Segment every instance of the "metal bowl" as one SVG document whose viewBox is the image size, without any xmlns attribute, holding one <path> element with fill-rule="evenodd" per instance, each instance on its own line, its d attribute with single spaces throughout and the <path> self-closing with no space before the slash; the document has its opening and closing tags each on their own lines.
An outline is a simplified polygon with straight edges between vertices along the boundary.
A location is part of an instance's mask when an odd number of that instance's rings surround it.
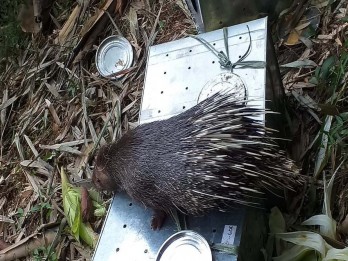
<svg viewBox="0 0 348 261">
<path fill-rule="evenodd" d="M 99 72 L 102 76 L 114 79 L 119 78 L 123 76 L 123 74 L 115 76 L 111 75 L 129 68 L 132 64 L 133 60 L 133 50 L 131 45 L 127 39 L 121 36 L 112 35 L 106 38 L 102 42 L 99 46 L 96 53 L 96 66 Z"/>
<path fill-rule="evenodd" d="M 206 261 L 212 261 L 212 254 L 209 245 L 203 236 L 193 231 L 188 230 L 184 230 L 175 234 L 170 237 L 164 242 L 160 248 L 155 261 L 191 261 L 195 260 Z"/>
</svg>

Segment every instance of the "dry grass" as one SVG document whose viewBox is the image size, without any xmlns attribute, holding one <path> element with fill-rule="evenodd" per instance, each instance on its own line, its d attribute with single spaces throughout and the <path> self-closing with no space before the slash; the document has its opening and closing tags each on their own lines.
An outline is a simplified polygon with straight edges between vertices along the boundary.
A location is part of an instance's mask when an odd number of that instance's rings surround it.
<svg viewBox="0 0 348 261">
<path fill-rule="evenodd" d="M 91 18 L 103 4 L 96 1 L 80 1 L 88 5 L 80 8 L 71 33 L 67 35 L 63 43 L 56 43 L 61 31 L 57 30 L 47 37 L 35 35 L 25 50 L 17 57 L 1 62 L 2 71 L 0 75 L 1 90 L 0 121 L 0 238 L 12 244 L 38 231 L 43 232 L 43 225 L 59 223 L 63 217 L 60 180 L 58 170 L 62 165 L 66 170 L 71 180 L 77 185 L 87 185 L 91 177 L 94 151 L 101 144 L 117 139 L 127 130 L 137 125 L 141 97 L 148 49 L 150 45 L 176 40 L 196 31 L 188 11 L 179 1 L 149 1 L 133 1 L 122 16 L 117 15 L 114 26 L 108 15 L 104 15 L 104 26 L 96 33 L 90 43 L 80 46 L 79 42 L 91 22 Z M 347 4 L 343 3 L 339 9 L 332 10 L 322 6 L 322 23 L 310 49 L 301 44 L 287 47 L 279 43 L 277 49 L 280 65 L 297 60 L 310 59 L 320 66 L 331 55 L 338 56 L 345 47 L 346 24 L 341 22 L 342 14 L 347 15 Z M 111 81 L 98 75 L 94 62 L 95 47 L 107 36 L 117 33 L 118 29 L 133 44 L 135 57 L 134 68 L 118 81 Z M 314 168 L 316 149 L 310 148 L 310 144 L 322 125 L 317 119 L 322 120 L 325 115 L 323 111 L 314 111 L 310 114 L 307 107 L 292 98 L 293 119 L 293 136 L 297 138 L 292 147 L 293 153 L 303 164 L 308 173 L 312 174 Z M 299 68 L 283 71 L 284 85 L 290 96 L 294 89 L 302 95 L 307 94 L 318 103 L 323 103 L 334 94 L 325 92 L 320 84 L 308 87 L 315 73 L 316 67 L 308 69 Z M 91 253 L 90 249 L 74 241 L 68 233 L 64 233 L 55 251 L 62 255 L 66 254 L 69 261 L 84 257 L 88 259 Z M 56 24 L 62 28 L 77 5 L 67 5 L 62 0 L 55 3 L 54 10 Z M 339 156 L 334 149 L 329 155 L 329 170 L 334 170 Z M 341 219 L 347 214 L 345 199 L 340 203 Z M 103 220 L 99 219 L 93 223 L 94 230 L 99 232 Z M 341 183 L 342 199 L 346 198 L 345 194 L 347 190 Z M 73 49 L 78 45 L 81 49 Z"/>
<path fill-rule="evenodd" d="M 4 68 L 0 76 L 2 102 L 0 106 L 1 110 L 0 165 L 1 172 L 0 181 L 0 220 L 7 220 L 0 225 L 0 236 L 7 242 L 12 244 L 36 232 L 44 224 L 59 222 L 63 218 L 59 170 L 60 165 L 66 168 L 71 180 L 78 184 L 86 185 L 91 177 L 94 151 L 99 145 L 117 139 L 123 133 L 137 124 L 145 71 L 147 50 L 151 45 L 178 39 L 195 32 L 194 25 L 184 6 L 175 1 L 156 1 L 150 6 L 146 5 L 146 1 L 135 1 L 122 16 L 113 20 L 123 35 L 130 40 L 134 48 L 135 60 L 133 70 L 117 82 L 98 76 L 94 61 L 95 46 L 108 35 L 117 34 L 115 26 L 107 15 L 104 28 L 96 34 L 95 40 L 83 54 L 77 52 L 77 57 L 67 66 L 71 60 L 72 51 L 90 18 L 96 11 L 97 4 L 91 3 L 79 15 L 74 24 L 74 32 L 68 35 L 63 44 L 55 42 L 60 32 L 55 31 L 46 38 L 36 34 L 22 55 L 11 60 L 1 62 Z M 56 17 L 58 24 L 63 25 L 73 11 L 75 5 L 65 10 L 62 1 L 57 1 L 54 8 L 62 13 Z M 91 255 L 88 249 L 82 250 L 83 245 L 69 244 L 70 259 L 80 256 Z M 64 244 L 72 239 L 67 233 L 62 239 L 56 251 L 63 252 L 68 247 Z M 98 220 L 93 224 L 96 231 L 100 229 L 103 220 Z M 40 211 L 35 210 L 39 205 Z"/>
</svg>

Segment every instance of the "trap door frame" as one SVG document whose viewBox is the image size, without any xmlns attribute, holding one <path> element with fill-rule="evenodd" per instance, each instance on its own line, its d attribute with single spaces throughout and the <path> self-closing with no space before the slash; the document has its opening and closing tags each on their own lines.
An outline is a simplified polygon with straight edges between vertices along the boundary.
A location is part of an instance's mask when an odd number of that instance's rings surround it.
<svg viewBox="0 0 348 261">
<path fill-rule="evenodd" d="M 140 124 L 158 120 L 163 120 L 178 114 L 196 105 L 199 99 L 203 86 L 228 71 L 221 68 L 216 57 L 199 42 L 191 37 L 150 47 L 147 64 L 147 68 L 139 121 Z M 112 200 L 94 255 L 93 260 L 98 261 L 109 261 L 114 260 L 123 261 L 154 260 L 161 245 L 167 238 L 178 231 L 176 225 L 172 219 L 168 218 L 160 231 L 151 231 L 150 224 L 152 212 L 139 203 L 135 202 L 124 194 L 116 194 Z M 251 241 L 251 236 L 262 232 L 255 229 L 251 230 L 247 228 L 254 227 L 258 218 L 262 221 L 262 215 L 239 206 L 234 210 L 228 213 L 216 212 L 200 217 L 187 217 L 187 228 L 195 231 L 204 236 L 210 245 L 225 243 L 232 245 L 240 249 L 239 255 L 232 255 L 225 252 L 212 251 L 213 259 L 217 261 L 258 260 L 259 251 L 257 247 L 261 242 L 258 235 L 256 241 Z M 228 27 L 230 55 L 231 61 L 235 62 L 248 49 L 249 41 L 248 24 L 252 40 L 252 49 L 246 60 L 262 61 L 266 62 L 267 38 L 267 18 L 263 18 L 243 24 Z M 266 68 L 256 69 L 245 68 L 232 71 L 246 84 L 248 97 L 255 100 L 248 103 L 263 109 L 265 108 L 266 78 Z M 219 51 L 225 49 L 222 29 L 198 35 L 210 43 Z M 260 120 L 264 121 L 264 116 L 260 116 Z"/>
</svg>

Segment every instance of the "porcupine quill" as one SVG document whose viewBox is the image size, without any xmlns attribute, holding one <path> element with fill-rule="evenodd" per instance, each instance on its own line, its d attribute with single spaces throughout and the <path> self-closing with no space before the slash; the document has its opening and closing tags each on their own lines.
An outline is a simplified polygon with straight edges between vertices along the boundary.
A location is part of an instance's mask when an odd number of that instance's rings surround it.
<svg viewBox="0 0 348 261">
<path fill-rule="evenodd" d="M 113 191 L 124 190 L 129 196 L 160 213 L 177 209 L 188 215 L 201 215 L 213 209 L 225 211 L 231 208 L 235 203 L 243 205 L 259 207 L 265 197 L 265 192 L 279 190 L 294 190 L 299 186 L 303 186 L 305 179 L 300 175 L 292 160 L 285 156 L 285 152 L 280 150 L 274 139 L 270 138 L 270 130 L 265 127 L 262 121 L 255 119 L 267 111 L 246 104 L 244 100 L 235 100 L 234 95 L 227 92 L 220 92 L 215 94 L 188 110 L 169 119 L 143 124 L 127 132 L 119 141 L 103 146 L 97 154 L 93 175 L 93 181 L 97 188 Z M 153 229 L 159 228 L 162 224 L 156 224 L 156 218 L 152 222 Z"/>
</svg>

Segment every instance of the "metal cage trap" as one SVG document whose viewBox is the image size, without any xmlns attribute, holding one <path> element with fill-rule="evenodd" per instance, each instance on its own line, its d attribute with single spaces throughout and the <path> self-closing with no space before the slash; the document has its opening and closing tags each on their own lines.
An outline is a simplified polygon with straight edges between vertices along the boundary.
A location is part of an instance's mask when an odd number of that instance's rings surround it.
<svg viewBox="0 0 348 261">
<path fill-rule="evenodd" d="M 238 61 L 250 47 L 250 51 L 244 61 L 260 61 L 272 66 L 265 66 L 258 68 L 236 66 L 232 72 L 221 67 L 219 61 L 212 51 L 199 41 L 191 37 L 150 47 L 140 116 L 140 124 L 157 120 L 165 119 L 180 113 L 190 108 L 209 95 L 224 88 L 237 88 L 239 95 L 246 96 L 251 99 L 250 103 L 261 108 L 273 106 L 265 101 L 274 101 L 281 93 L 277 79 L 272 70 L 274 56 L 267 35 L 267 17 L 246 23 L 228 27 L 226 40 L 222 29 L 198 35 L 218 51 L 225 51 L 225 42 L 228 44 L 230 60 L 232 63 Z M 127 261 L 144 260 L 156 260 L 157 252 L 164 241 L 178 230 L 173 220 L 168 218 L 160 231 L 151 231 L 150 224 L 152 210 L 147 209 L 124 194 L 117 194 L 113 199 L 94 256 L 95 261 L 123 260 Z M 266 233 L 265 216 L 261 211 L 239 207 L 228 213 L 216 212 L 200 217 L 187 217 L 187 229 L 194 230 L 203 236 L 212 248 L 212 258 L 217 261 L 230 260 L 259 260 L 260 252 Z M 223 244 L 239 248 L 236 255 L 213 249 L 214 244 Z"/>
</svg>

